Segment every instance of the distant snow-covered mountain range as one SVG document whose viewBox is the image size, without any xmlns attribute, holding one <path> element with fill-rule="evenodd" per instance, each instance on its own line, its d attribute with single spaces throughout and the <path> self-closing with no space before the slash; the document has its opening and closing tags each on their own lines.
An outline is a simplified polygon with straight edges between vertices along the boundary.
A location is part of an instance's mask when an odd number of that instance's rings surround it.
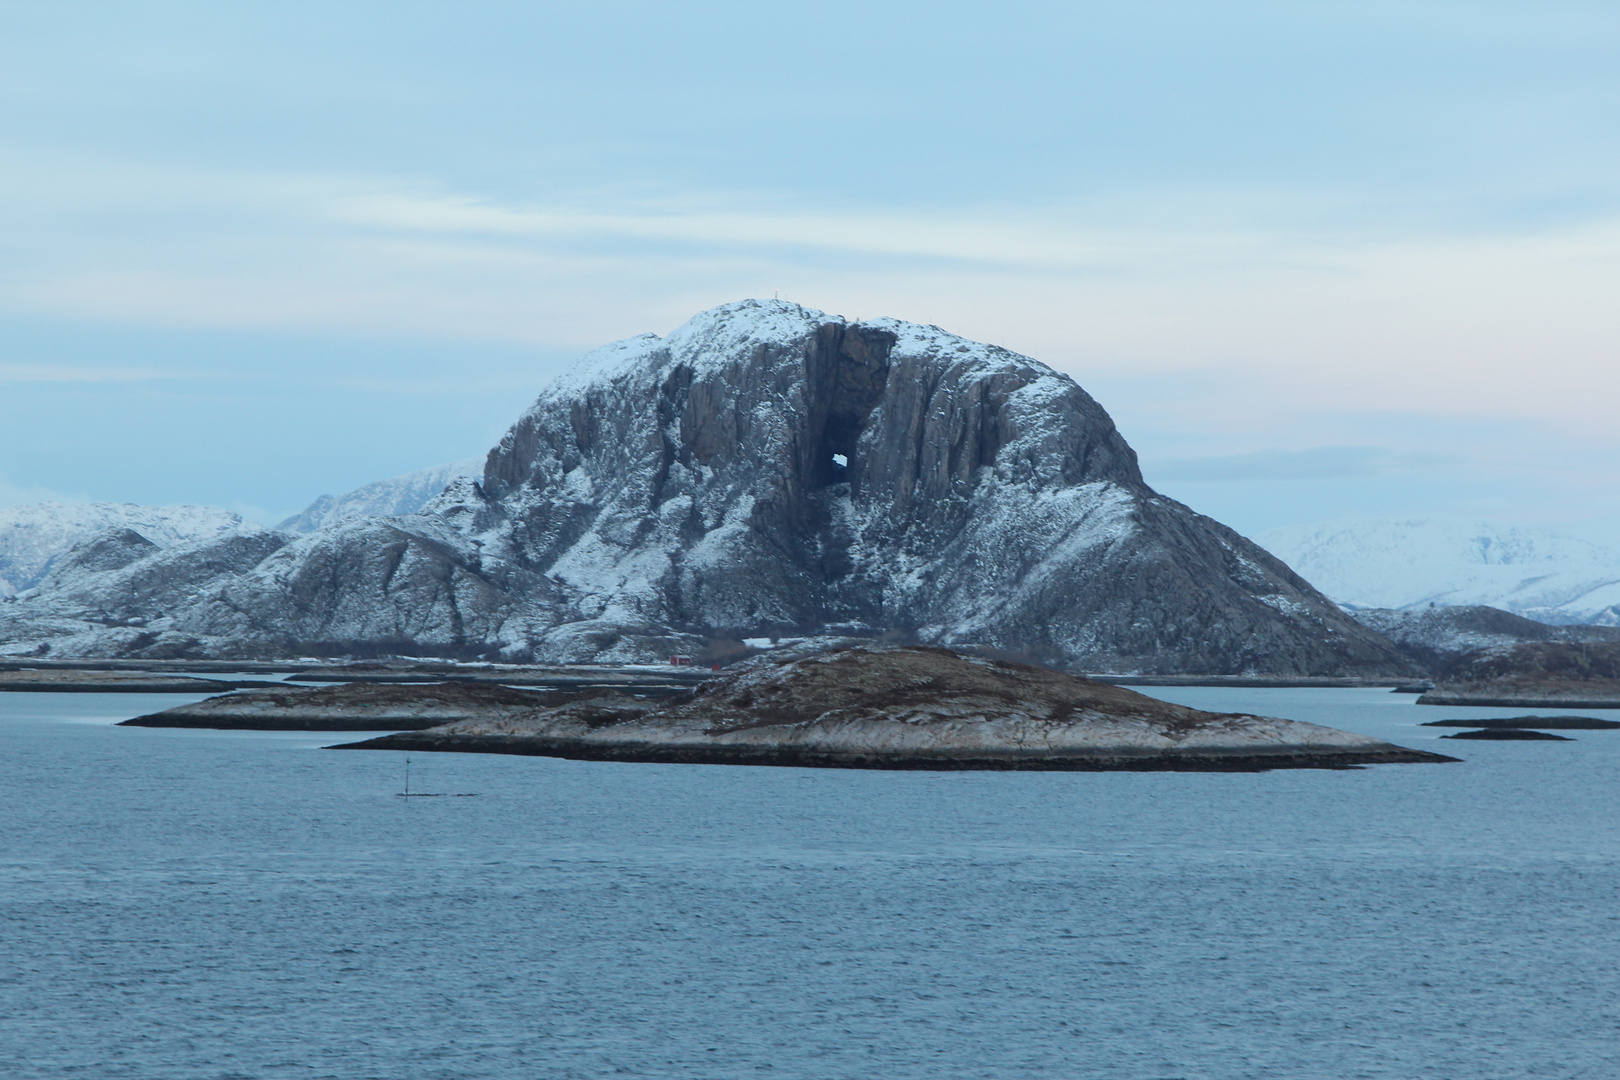
<svg viewBox="0 0 1620 1080">
<path fill-rule="evenodd" d="M 1349 521 L 1278 529 L 1261 534 L 1257 541 L 1332 599 L 1349 608 L 1413 609 L 1430 606 L 1486 605 L 1554 625 L 1590 624 L 1620 626 L 1620 554 L 1593 542 L 1541 529 L 1483 523 L 1469 524 L 1427 519 Z"/>
<path fill-rule="evenodd" d="M 1620 626 L 1620 554 L 1592 542 L 1545 530 L 1485 523 L 1466 524 L 1428 519 L 1371 519 L 1287 527 L 1260 534 L 1258 542 L 1336 602 L 1352 610 L 1488 606 L 1550 624 Z M 159 548 L 264 532 L 264 528 L 222 508 L 194 505 L 154 506 L 106 503 L 46 503 L 0 509 L 0 597 L 15 595 L 42 582 L 55 560 L 76 546 L 110 530 L 131 529 Z M 356 519 L 414 514 L 459 478 L 480 476 L 483 457 L 426 468 L 367 484 L 339 496 L 323 495 L 276 527 L 282 532 L 310 533 Z"/>
<path fill-rule="evenodd" d="M 183 543 L 212 540 L 241 532 L 266 531 L 232 512 L 215 507 L 194 505 L 148 506 L 124 503 L 42 503 L 0 509 L 0 596 L 11 596 L 38 585 L 58 558 L 86 540 L 112 530 L 132 529 L 158 548 L 168 548 Z"/>
<path fill-rule="evenodd" d="M 197 505 L 147 506 L 124 503 L 81 503 L 49 502 L 0 509 L 0 597 L 12 596 L 36 586 L 46 578 L 55 562 L 77 546 L 110 531 L 132 530 L 160 550 L 195 541 L 211 541 L 235 534 L 251 535 L 268 531 L 226 509 Z M 414 514 L 457 478 L 481 474 L 482 456 L 414 471 L 364 485 L 339 496 L 322 494 L 305 509 L 277 524 L 279 532 L 308 533 L 356 518 Z"/>
<path fill-rule="evenodd" d="M 477 477 L 483 473 L 484 457 L 478 456 L 451 463 L 418 470 L 388 479 L 372 482 L 338 496 L 322 494 L 301 512 L 280 522 L 277 529 L 298 533 L 306 533 L 358 517 L 392 516 L 416 513 L 431 499 L 460 477 Z"/>
</svg>

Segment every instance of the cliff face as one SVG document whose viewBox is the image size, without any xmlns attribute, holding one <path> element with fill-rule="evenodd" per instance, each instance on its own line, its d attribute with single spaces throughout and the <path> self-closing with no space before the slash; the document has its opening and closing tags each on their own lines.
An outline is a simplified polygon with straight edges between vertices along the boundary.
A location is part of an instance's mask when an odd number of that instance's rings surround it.
<svg viewBox="0 0 1620 1080">
<path fill-rule="evenodd" d="M 1408 666 L 1385 640 L 1350 619 L 1274 558 L 1225 527 L 1151 491 L 1107 413 L 1070 379 L 1030 359 L 927 327 L 890 320 L 854 323 L 786 303 L 747 300 L 702 314 L 663 340 L 649 334 L 600 349 L 542 395 L 488 456 L 481 483 L 460 479 L 416 516 L 356 519 L 283 544 L 252 567 L 173 605 L 162 632 L 197 637 L 204 649 L 295 648 L 312 642 L 411 643 L 420 651 L 491 651 L 546 660 L 642 660 L 688 649 L 700 636 L 905 631 L 928 643 L 996 645 L 1085 670 L 1167 672 L 1400 673 Z"/>
<path fill-rule="evenodd" d="M 896 625 L 976 599 L 1003 554 L 980 566 L 986 525 L 1000 524 L 995 504 L 1007 495 L 1120 481 L 1141 484 L 1133 455 L 1095 401 L 1027 360 L 905 324 L 850 325 L 787 305 L 738 306 L 700 317 L 667 340 L 640 339 L 612 349 L 598 375 L 564 383 L 543 397 L 490 454 L 485 473 L 486 514 L 501 554 L 638 615 L 693 626 L 790 629 L 842 623 Z M 939 559 L 955 555 L 955 571 L 940 582 Z"/>
</svg>

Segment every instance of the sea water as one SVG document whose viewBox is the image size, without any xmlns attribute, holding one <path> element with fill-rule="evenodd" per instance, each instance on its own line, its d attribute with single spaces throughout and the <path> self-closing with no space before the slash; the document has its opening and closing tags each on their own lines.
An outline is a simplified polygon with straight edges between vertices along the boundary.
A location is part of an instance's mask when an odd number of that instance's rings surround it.
<svg viewBox="0 0 1620 1080">
<path fill-rule="evenodd" d="M 935 773 L 596 763 L 485 755 L 412 754 L 412 790 L 477 796 L 402 799 L 403 754 L 321 750 L 343 736 L 116 728 L 112 721 L 195 699 L 154 695 L 0 694 L 0 1075 L 9 1078 L 454 1078 L 691 1077 L 1552 1078 L 1620 1075 L 1620 731 L 1571 732 L 1576 742 L 1443 742 L 1422 720 L 1516 712 L 1415 707 L 1412 697 L 1373 690 L 1185 690 L 1150 691 L 1187 704 L 1328 723 L 1463 758 L 1463 763 L 1243 774 Z"/>
</svg>

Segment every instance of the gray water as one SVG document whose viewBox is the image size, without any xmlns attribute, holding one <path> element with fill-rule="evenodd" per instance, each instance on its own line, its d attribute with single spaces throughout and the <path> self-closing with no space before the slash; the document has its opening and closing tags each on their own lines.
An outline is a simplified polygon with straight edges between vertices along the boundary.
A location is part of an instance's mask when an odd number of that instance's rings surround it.
<svg viewBox="0 0 1620 1080">
<path fill-rule="evenodd" d="M 1620 1076 L 1620 732 L 1574 732 L 1574 743 L 1444 742 L 1420 720 L 1516 712 L 1413 707 L 1412 698 L 1374 690 L 1170 690 L 1153 693 L 1185 703 L 1325 722 L 1464 757 L 1465 763 L 1259 774 L 907 773 L 594 763 L 497 756 L 413 754 L 412 789 L 479 793 L 476 798 L 401 799 L 402 755 L 318 750 L 341 736 L 122 729 L 109 722 L 194 698 L 143 695 L 0 694 L 0 1070 L 5 1078 L 467 1078 L 634 1077 L 1608 1078 Z"/>
</svg>

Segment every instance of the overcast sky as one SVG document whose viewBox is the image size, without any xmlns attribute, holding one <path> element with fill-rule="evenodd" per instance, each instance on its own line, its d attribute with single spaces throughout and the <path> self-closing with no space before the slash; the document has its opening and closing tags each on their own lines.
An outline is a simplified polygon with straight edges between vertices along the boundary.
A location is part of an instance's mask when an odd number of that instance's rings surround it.
<svg viewBox="0 0 1620 1080">
<path fill-rule="evenodd" d="M 1609 531 L 1620 511 L 1620 5 L 1609 3 L 951 4 L 947 3 L 349 4 L 0 4 L 0 504 L 57 498 L 222 504 L 271 521 L 327 491 L 483 452 L 569 358 L 613 338 L 670 330 L 695 312 L 732 299 L 774 294 L 853 318 L 892 314 L 1006 345 L 1070 373 L 1112 412 L 1155 486 L 1247 532 L 1326 518 L 1419 513 Z"/>
</svg>

